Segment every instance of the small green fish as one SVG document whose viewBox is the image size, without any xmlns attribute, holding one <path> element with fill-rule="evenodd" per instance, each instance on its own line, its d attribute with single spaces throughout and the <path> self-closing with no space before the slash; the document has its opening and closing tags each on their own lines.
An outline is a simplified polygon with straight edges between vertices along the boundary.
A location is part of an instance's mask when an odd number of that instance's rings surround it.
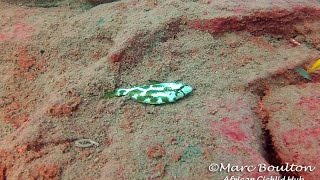
<svg viewBox="0 0 320 180">
<path fill-rule="evenodd" d="M 311 80 L 312 80 L 311 77 L 307 71 L 303 68 L 299 66 L 300 67 L 296 67 L 295 70 L 296 72 L 306 79 Z"/>
<path fill-rule="evenodd" d="M 164 83 L 156 81 L 150 81 L 153 82 L 149 85 L 138 86 L 131 88 L 119 88 L 112 92 L 108 92 L 104 94 L 106 98 L 117 96 L 123 96 L 127 95 L 131 97 L 133 99 L 141 103 L 151 104 L 156 105 L 175 102 L 180 99 L 191 93 L 193 89 L 191 86 L 178 82 L 170 82 Z"/>
</svg>

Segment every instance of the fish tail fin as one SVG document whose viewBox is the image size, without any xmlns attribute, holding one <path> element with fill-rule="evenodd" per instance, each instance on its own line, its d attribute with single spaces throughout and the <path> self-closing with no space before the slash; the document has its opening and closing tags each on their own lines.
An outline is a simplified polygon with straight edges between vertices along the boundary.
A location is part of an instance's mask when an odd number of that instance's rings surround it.
<svg viewBox="0 0 320 180">
<path fill-rule="evenodd" d="M 108 98 L 123 96 L 127 95 L 130 91 L 130 89 L 117 89 L 113 91 L 106 91 L 104 94 L 104 98 Z"/>
<path fill-rule="evenodd" d="M 107 99 L 110 98 L 116 97 L 117 96 L 116 91 L 113 91 L 109 92 L 111 91 L 107 91 L 105 92 L 103 97 Z"/>
</svg>

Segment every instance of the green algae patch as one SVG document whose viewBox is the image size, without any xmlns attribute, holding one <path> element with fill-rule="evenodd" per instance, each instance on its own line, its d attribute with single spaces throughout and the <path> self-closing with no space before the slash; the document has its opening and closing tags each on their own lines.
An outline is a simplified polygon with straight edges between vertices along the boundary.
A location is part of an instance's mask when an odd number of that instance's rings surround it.
<svg viewBox="0 0 320 180">
<path fill-rule="evenodd" d="M 202 151 L 200 147 L 196 145 L 189 145 L 184 151 L 180 161 L 183 162 L 188 162 L 192 161 L 192 159 L 200 157 L 202 155 Z"/>
</svg>

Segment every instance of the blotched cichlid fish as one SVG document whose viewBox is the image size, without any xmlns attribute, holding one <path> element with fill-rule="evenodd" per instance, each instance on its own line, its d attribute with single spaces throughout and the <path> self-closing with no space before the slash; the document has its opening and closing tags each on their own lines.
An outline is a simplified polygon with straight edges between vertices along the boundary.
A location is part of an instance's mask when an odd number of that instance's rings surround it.
<svg viewBox="0 0 320 180">
<path fill-rule="evenodd" d="M 137 101 L 142 103 L 158 105 L 159 104 L 171 103 L 175 102 L 180 99 L 192 92 L 193 88 L 189 85 L 178 82 L 170 82 L 164 83 L 156 81 L 150 81 L 151 83 L 150 85 L 146 85 L 138 86 L 131 88 L 119 88 L 115 90 L 112 92 L 106 92 L 105 97 L 123 96 L 127 95 L 131 97 L 133 99 Z"/>
</svg>

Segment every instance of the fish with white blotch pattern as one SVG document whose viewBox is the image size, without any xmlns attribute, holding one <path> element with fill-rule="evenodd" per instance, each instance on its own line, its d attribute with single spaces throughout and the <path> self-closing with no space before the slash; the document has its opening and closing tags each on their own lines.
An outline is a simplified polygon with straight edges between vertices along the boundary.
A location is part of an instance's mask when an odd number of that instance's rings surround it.
<svg viewBox="0 0 320 180">
<path fill-rule="evenodd" d="M 175 102 L 180 99 L 191 93 L 193 89 L 190 85 L 185 84 L 178 81 L 176 82 L 167 82 L 151 81 L 150 79 L 150 85 L 146 85 L 131 87 L 133 88 L 119 88 L 117 89 L 112 92 L 106 92 L 105 94 L 105 98 L 108 98 L 116 96 L 126 96 L 126 95 L 137 101 L 141 103 L 151 104 L 156 105 Z"/>
</svg>

